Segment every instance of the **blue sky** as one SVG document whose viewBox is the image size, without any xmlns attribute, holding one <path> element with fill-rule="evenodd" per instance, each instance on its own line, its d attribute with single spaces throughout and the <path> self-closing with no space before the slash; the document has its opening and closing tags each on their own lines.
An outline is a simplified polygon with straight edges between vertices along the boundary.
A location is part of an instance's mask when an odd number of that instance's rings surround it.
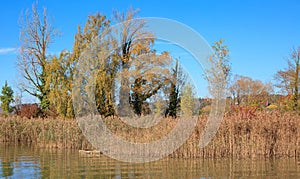
<svg viewBox="0 0 300 179">
<path fill-rule="evenodd" d="M 218 1 L 211 0 L 177 1 L 162 0 L 140 1 L 136 0 L 120 1 L 75 1 L 39 0 L 39 7 L 47 7 L 48 13 L 53 20 L 53 24 L 63 35 L 56 38 L 49 51 L 52 53 L 57 53 L 64 49 L 71 49 L 73 43 L 74 35 L 77 30 L 77 26 L 85 23 L 88 15 L 100 12 L 110 17 L 112 16 L 112 9 L 123 11 L 127 9 L 131 6 L 140 9 L 139 17 L 162 17 L 176 20 L 189 26 L 195 30 L 205 38 L 210 45 L 223 37 L 230 50 L 232 69 L 232 73 L 248 76 L 265 82 L 272 80 L 274 75 L 278 70 L 286 67 L 286 60 L 292 48 L 300 46 L 300 1 L 296 0 L 272 0 L 226 1 L 222 0 Z M 18 20 L 21 12 L 28 8 L 30 8 L 33 2 L 32 0 L 24 0 L 20 1 L 2 1 L 0 8 L 1 27 L 0 32 L 0 86 L 4 86 L 5 80 L 16 89 L 18 75 L 16 69 L 16 63 L 17 55 L 15 50 L 18 46 L 19 29 Z M 202 78 L 201 72 L 196 76 L 197 72 L 193 71 L 194 78 Z M 205 88 L 199 93 L 205 96 Z"/>
</svg>

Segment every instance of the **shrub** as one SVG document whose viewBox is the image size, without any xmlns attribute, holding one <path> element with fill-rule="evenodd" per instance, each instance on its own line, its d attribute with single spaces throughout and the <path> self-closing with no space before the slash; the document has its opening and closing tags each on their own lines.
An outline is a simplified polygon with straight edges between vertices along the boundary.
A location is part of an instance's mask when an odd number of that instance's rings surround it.
<svg viewBox="0 0 300 179">
<path fill-rule="evenodd" d="M 16 110 L 16 114 L 23 118 L 24 117 L 29 118 L 27 119 L 38 117 L 40 110 L 37 104 L 24 104 L 20 105 Z"/>
</svg>

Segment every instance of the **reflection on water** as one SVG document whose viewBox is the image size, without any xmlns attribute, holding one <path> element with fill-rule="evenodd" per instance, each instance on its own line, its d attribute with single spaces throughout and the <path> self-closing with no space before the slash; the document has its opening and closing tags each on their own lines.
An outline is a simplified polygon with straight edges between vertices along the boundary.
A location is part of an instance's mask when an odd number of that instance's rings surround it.
<svg viewBox="0 0 300 179">
<path fill-rule="evenodd" d="M 0 143 L 0 178 L 89 178 L 114 178 L 118 179 L 129 178 L 191 178 L 300 178 L 300 165 L 297 164 L 297 160 L 293 159 L 258 160 L 259 161 L 247 160 L 235 160 L 223 159 L 211 160 L 195 159 L 165 159 L 155 162 L 140 164 L 135 164 L 120 162 L 114 160 L 103 156 L 96 158 L 80 157 L 78 151 L 72 150 L 56 150 L 36 149 L 23 146 L 8 146 Z"/>
</svg>

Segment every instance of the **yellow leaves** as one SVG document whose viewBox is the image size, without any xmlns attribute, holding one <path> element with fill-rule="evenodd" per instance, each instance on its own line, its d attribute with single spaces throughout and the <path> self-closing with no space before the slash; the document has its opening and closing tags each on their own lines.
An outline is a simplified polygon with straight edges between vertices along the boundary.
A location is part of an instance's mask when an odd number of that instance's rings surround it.
<svg viewBox="0 0 300 179">
<path fill-rule="evenodd" d="M 277 109 L 278 107 L 278 106 L 274 104 L 270 104 L 272 105 L 267 106 L 267 109 Z"/>
<path fill-rule="evenodd" d="M 70 65 L 70 53 L 66 52 L 67 51 L 62 51 L 59 56 L 60 57 L 55 56 L 51 58 L 51 59 L 47 64 L 46 74 L 47 74 L 46 82 L 46 86 L 49 91 L 48 98 L 52 107 L 54 107 L 56 111 L 56 113 L 63 117 L 69 116 L 70 118 L 70 112 L 73 111 L 73 106 L 70 105 L 71 100 L 72 82 L 72 78 L 71 73 L 72 69 Z M 68 108 L 70 107 L 71 109 Z"/>
<path fill-rule="evenodd" d="M 183 87 L 181 98 L 181 107 L 183 115 L 183 117 L 191 117 L 193 115 L 193 111 L 195 108 L 194 96 L 193 92 L 193 88 L 188 84 Z"/>
</svg>

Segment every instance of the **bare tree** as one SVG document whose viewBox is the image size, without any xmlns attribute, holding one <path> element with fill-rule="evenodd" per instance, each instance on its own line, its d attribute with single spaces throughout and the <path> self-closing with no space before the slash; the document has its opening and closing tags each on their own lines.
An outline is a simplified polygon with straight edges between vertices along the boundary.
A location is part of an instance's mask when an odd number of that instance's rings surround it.
<svg viewBox="0 0 300 179">
<path fill-rule="evenodd" d="M 46 8 L 43 9 L 43 13 L 41 16 L 38 12 L 37 7 L 36 9 L 37 4 L 33 4 L 31 11 L 27 10 L 24 15 L 21 16 L 20 25 L 20 47 L 18 57 L 18 66 L 21 73 L 24 79 L 24 84 L 23 89 L 29 94 L 38 98 L 41 104 L 41 109 L 47 109 L 49 105 L 49 101 L 47 97 L 49 91 L 45 88 L 46 80 L 47 48 L 48 50 L 49 45 L 57 34 L 55 30 L 52 26 L 47 17 L 47 13 Z"/>
</svg>

